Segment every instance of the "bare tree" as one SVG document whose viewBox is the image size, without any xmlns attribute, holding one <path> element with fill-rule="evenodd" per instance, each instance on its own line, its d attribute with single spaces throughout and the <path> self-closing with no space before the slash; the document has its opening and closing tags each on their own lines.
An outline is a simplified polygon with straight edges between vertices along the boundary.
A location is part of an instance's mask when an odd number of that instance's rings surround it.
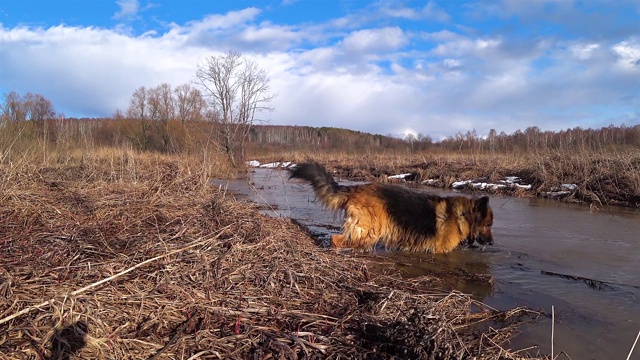
<svg viewBox="0 0 640 360">
<path fill-rule="evenodd" d="M 24 102 L 21 96 L 15 91 L 12 91 L 4 95 L 4 103 L 2 106 L 2 117 L 5 122 L 17 122 L 26 121 L 27 117 L 27 110 Z"/>
<path fill-rule="evenodd" d="M 195 121 L 202 120 L 206 107 L 206 103 L 200 90 L 192 87 L 188 84 L 183 84 L 178 86 L 174 89 L 175 99 L 175 110 L 176 116 L 183 124 L 189 121 Z"/>
<path fill-rule="evenodd" d="M 27 93 L 23 99 L 25 106 L 28 120 L 30 120 L 37 130 L 38 135 L 46 141 L 49 140 L 49 127 L 48 120 L 54 119 L 56 115 L 54 108 L 50 100 L 46 99 L 43 95 L 37 94 Z"/>
<path fill-rule="evenodd" d="M 146 151 L 149 140 L 149 131 L 151 124 L 149 120 L 148 109 L 148 90 L 143 86 L 135 90 L 131 98 L 130 104 L 127 110 L 127 115 L 130 119 L 134 119 L 138 121 L 140 125 L 141 135 L 136 137 L 135 131 L 128 135 L 130 139 L 138 143 L 141 150 Z"/>
<path fill-rule="evenodd" d="M 154 120 L 163 142 L 163 147 L 164 151 L 169 151 L 171 147 L 171 140 L 169 128 L 169 122 L 174 119 L 174 100 L 171 85 L 167 83 L 162 84 L 149 90 L 148 95 L 149 100 L 148 103 L 152 120 Z"/>
<path fill-rule="evenodd" d="M 46 99 L 43 95 L 27 93 L 24 98 L 27 110 L 28 115 L 28 119 L 37 123 L 41 123 L 45 121 L 55 118 L 56 113 L 52 104 L 50 100 Z"/>
<path fill-rule="evenodd" d="M 204 64 L 198 64 L 196 75 L 197 81 L 204 89 L 217 116 L 219 134 L 218 144 L 227 155 L 233 166 L 237 168 L 237 151 L 240 158 L 244 157 L 245 141 L 254 122 L 255 113 L 266 110 L 274 110 L 268 104 L 277 96 L 271 93 L 267 73 L 250 60 L 242 58 L 240 53 L 233 51 L 228 51 L 225 55 L 213 56 L 207 59 Z"/>
<path fill-rule="evenodd" d="M 417 140 L 417 138 L 411 133 L 407 133 L 404 139 L 404 141 L 408 143 L 410 146 L 410 150 L 413 151 L 414 151 L 414 146 Z"/>
</svg>

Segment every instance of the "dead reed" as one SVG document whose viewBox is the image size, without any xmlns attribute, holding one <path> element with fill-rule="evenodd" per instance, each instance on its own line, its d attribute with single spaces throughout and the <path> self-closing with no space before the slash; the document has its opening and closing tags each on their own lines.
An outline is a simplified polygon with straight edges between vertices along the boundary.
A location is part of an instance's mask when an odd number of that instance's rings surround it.
<svg viewBox="0 0 640 360">
<path fill-rule="evenodd" d="M 211 174 L 201 160 L 197 160 L 107 150 L 46 164 L 4 164 L 0 173 L 0 359 L 269 359 L 326 358 L 517 359 L 532 358 L 525 353 L 505 349 L 517 325 L 538 314 L 522 307 L 505 312 L 494 310 L 464 294 L 448 290 L 438 278 L 423 277 L 407 280 L 393 274 L 373 273 L 362 259 L 319 248 L 300 228 L 287 219 L 273 219 L 260 214 L 253 205 L 235 200 L 231 195 L 215 190 L 202 180 Z"/>
<path fill-rule="evenodd" d="M 436 186 L 449 187 L 454 181 L 482 179 L 487 182 L 498 182 L 508 176 L 518 176 L 524 182 L 532 185 L 532 189 L 526 192 L 521 189 L 502 189 L 497 192 L 514 196 L 541 196 L 546 193 L 560 190 L 563 184 L 576 184 L 576 190 L 568 196 L 562 198 L 562 201 L 600 205 L 616 205 L 636 208 L 640 207 L 640 150 L 629 147 L 626 151 L 618 150 L 608 150 L 594 151 L 586 150 L 574 152 L 568 151 L 510 152 L 450 152 L 439 150 L 427 152 L 398 152 L 358 154 L 344 152 L 336 153 L 308 153 L 294 152 L 256 158 L 262 161 L 269 162 L 274 160 L 301 161 L 311 158 L 321 162 L 342 176 L 364 180 L 382 180 L 389 175 L 404 173 L 413 173 L 417 181 L 433 179 Z"/>
</svg>

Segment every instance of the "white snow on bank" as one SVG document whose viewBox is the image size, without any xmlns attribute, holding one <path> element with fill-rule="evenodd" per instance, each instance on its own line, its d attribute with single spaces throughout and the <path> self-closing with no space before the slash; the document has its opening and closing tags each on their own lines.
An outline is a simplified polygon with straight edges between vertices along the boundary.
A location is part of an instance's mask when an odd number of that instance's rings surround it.
<svg viewBox="0 0 640 360">
<path fill-rule="evenodd" d="M 520 188 L 526 190 L 530 190 L 533 186 L 529 184 L 520 184 L 520 178 L 514 176 L 510 176 L 502 180 L 498 184 L 494 183 L 489 183 L 480 181 L 466 180 L 453 182 L 451 185 L 451 188 L 456 189 L 463 189 L 466 187 L 483 190 L 496 190 L 510 188 Z"/>
<path fill-rule="evenodd" d="M 574 191 L 578 189 L 578 185 L 576 184 L 563 184 L 561 185 L 562 189 L 570 191 Z"/>
<path fill-rule="evenodd" d="M 464 181 L 457 181 L 452 183 L 451 186 L 454 189 L 461 189 L 473 182 L 470 180 L 466 180 Z"/>
<path fill-rule="evenodd" d="M 438 183 L 440 181 L 436 179 L 427 179 L 423 181 L 420 183 L 424 185 L 428 185 L 430 186 Z"/>
<path fill-rule="evenodd" d="M 547 198 L 557 199 L 566 197 L 577 191 L 579 187 L 577 184 L 561 184 L 560 188 L 556 187 L 552 188 L 551 191 L 541 193 L 540 196 Z"/>
<path fill-rule="evenodd" d="M 262 164 L 258 161 L 256 160 L 253 160 L 245 162 L 246 165 L 250 167 L 271 168 L 288 167 L 296 165 L 291 162 L 277 162 Z"/>
<path fill-rule="evenodd" d="M 388 176 L 388 179 L 404 179 L 408 176 L 413 175 L 410 173 L 404 173 L 406 174 L 401 174 Z"/>
</svg>

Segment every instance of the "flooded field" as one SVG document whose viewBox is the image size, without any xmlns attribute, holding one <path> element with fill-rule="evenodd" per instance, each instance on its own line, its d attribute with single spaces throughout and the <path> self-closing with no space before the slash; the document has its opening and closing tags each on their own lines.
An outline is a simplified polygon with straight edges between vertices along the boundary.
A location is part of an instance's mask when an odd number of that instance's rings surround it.
<svg viewBox="0 0 640 360">
<path fill-rule="evenodd" d="M 551 307 L 555 310 L 554 355 L 564 351 L 571 359 L 626 359 L 640 328 L 640 212 L 628 209 L 608 207 L 593 212 L 588 206 L 570 205 L 542 199 L 527 199 L 500 197 L 492 197 L 490 202 L 495 216 L 493 230 L 495 245 L 480 249 L 461 249 L 445 255 L 380 252 L 368 255 L 382 266 L 399 270 L 407 277 L 436 272 L 444 276 L 454 288 L 467 293 L 498 309 L 526 306 L 544 311 L 549 315 L 526 327 L 511 345 L 515 348 L 535 347 L 533 352 L 551 353 Z M 247 178 L 230 181 L 215 181 L 215 185 L 262 205 L 265 213 L 275 216 L 290 217 L 306 227 L 318 241 L 319 246 L 326 246 L 330 234 L 339 232 L 342 219 L 316 203 L 310 186 L 296 181 L 288 181 L 286 171 L 262 168 L 251 169 Z M 424 187 L 424 191 L 445 194 L 450 192 Z M 640 349 L 636 348 L 631 359 L 640 359 Z M 490 277 L 494 279 L 491 285 L 485 280 Z M 350 181 L 339 181 L 346 185 Z"/>
</svg>

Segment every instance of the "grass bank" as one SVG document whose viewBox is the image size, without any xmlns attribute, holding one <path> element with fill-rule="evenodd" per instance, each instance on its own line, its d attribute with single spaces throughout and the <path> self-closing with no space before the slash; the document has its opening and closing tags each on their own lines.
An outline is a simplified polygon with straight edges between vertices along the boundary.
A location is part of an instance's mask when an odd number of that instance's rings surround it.
<svg viewBox="0 0 640 360">
<path fill-rule="evenodd" d="M 502 189 L 493 192 L 513 196 L 526 197 L 549 196 L 562 201 L 590 204 L 598 207 L 612 205 L 640 208 L 640 150 L 631 148 L 625 151 L 613 150 L 571 152 L 567 151 L 474 153 L 435 151 L 419 153 L 412 152 L 400 153 L 395 152 L 359 154 L 340 152 L 335 153 L 303 152 L 258 156 L 257 160 L 265 162 L 280 160 L 299 162 L 314 158 L 342 176 L 356 179 L 367 180 L 385 181 L 387 176 L 404 173 L 413 173 L 412 181 L 432 180 L 432 186 L 448 188 L 456 181 L 475 180 L 497 184 L 508 176 L 518 176 L 524 184 L 531 184 L 531 189 L 526 191 L 520 188 Z M 575 184 L 575 188 L 568 192 L 561 192 L 563 184 Z"/>
<path fill-rule="evenodd" d="M 317 247 L 304 231 L 287 219 L 263 217 L 252 204 L 236 201 L 231 195 L 214 189 L 207 182 L 222 169 L 204 156 L 168 156 L 143 154 L 117 149 L 104 149 L 91 152 L 48 153 L 46 157 L 3 162 L 0 172 L 0 359 L 145 359 L 394 358 L 439 359 L 531 359 L 525 352 L 505 349 L 517 326 L 539 314 L 524 308 L 498 312 L 462 293 L 452 291 L 436 277 L 421 277 L 409 280 L 371 270 L 363 259 Z"/>
</svg>

